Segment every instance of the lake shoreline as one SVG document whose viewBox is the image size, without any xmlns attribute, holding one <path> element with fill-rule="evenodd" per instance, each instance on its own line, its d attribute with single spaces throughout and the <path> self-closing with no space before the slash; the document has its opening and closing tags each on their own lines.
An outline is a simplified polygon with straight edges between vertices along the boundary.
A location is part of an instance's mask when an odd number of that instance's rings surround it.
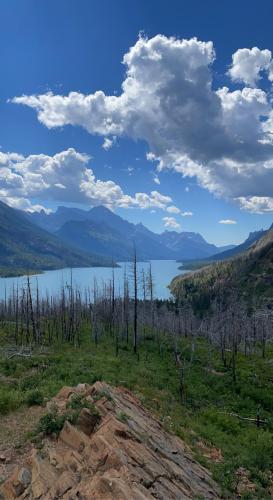
<svg viewBox="0 0 273 500">
<path fill-rule="evenodd" d="M 109 266 L 78 267 L 72 268 L 64 268 L 45 270 L 31 270 L 15 269 L 21 273 L 19 275 L 15 270 L 11 273 L 6 270 L 0 268 L 0 300 L 5 298 L 11 296 L 18 287 L 20 294 L 22 289 L 26 287 L 28 276 L 30 279 L 31 286 L 35 289 L 38 285 L 40 294 L 45 296 L 47 295 L 52 297 L 60 295 L 62 288 L 66 288 L 70 286 L 72 276 L 74 286 L 84 293 L 92 295 L 95 282 L 100 287 L 104 286 L 108 287 L 113 277 L 113 270 L 116 282 L 115 285 L 117 295 L 122 294 L 124 275 L 132 282 L 132 262 L 117 262 L 115 267 Z M 142 261 L 137 263 L 139 278 L 139 299 L 142 299 L 143 289 L 142 276 L 143 272 L 147 277 L 151 264 L 154 283 L 155 298 L 164 300 L 171 298 L 171 293 L 168 287 L 173 279 L 181 273 L 178 262 L 174 260 L 153 260 L 151 261 Z M 183 269 L 182 274 L 187 271 Z"/>
<path fill-rule="evenodd" d="M 36 270 L 28 269 L 21 269 L 16 268 L 12 269 L 7 268 L 0 268 L 0 278 L 9 278 L 24 277 L 36 275 L 40 275 L 50 271 L 60 271 L 64 269 L 67 269 L 67 267 L 56 267 L 58 268 L 53 267 L 55 268 L 41 269 L 34 269 Z M 116 263 L 113 265 L 99 265 L 99 264 L 92 266 L 82 266 L 81 269 L 99 268 L 101 267 L 106 268 L 113 269 L 111 268 L 117 269 L 115 268 L 121 267 Z M 71 267 L 71 269 L 76 269 L 79 267 Z"/>
</svg>

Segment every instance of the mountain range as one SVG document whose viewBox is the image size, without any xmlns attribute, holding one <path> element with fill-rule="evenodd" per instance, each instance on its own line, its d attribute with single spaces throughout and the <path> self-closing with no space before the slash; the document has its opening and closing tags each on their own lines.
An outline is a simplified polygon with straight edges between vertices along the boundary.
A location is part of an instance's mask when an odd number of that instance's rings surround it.
<svg viewBox="0 0 273 500">
<path fill-rule="evenodd" d="M 199 233 L 187 232 L 166 231 L 160 234 L 152 232 L 141 223 L 134 224 L 122 218 L 104 206 L 95 207 L 87 211 L 76 208 L 60 207 L 54 212 L 48 214 L 44 211 L 32 213 L 27 213 L 11 208 L 0 201 L 0 271 L 2 275 L 8 273 L 28 270 L 33 271 L 66 267 L 79 267 L 99 265 L 111 265 L 113 262 L 131 260 L 135 246 L 138 260 L 161 259 L 170 259 L 182 261 L 200 259 L 207 264 L 212 261 L 228 259 L 250 247 L 253 243 L 263 237 L 267 231 L 258 231 L 250 234 L 246 241 L 242 244 L 237 246 L 219 247 L 207 242 Z"/>
<path fill-rule="evenodd" d="M 30 221 L 25 215 L 25 213 L 14 209 L 0 201 L 0 232 L 1 236 L 0 247 L 0 275 L 22 274 L 20 273 L 27 270 L 34 271 L 45 269 L 53 269 L 67 267 L 101 265 L 109 265 L 111 261 L 94 255 L 85 253 L 74 247 L 63 242 L 56 236 L 46 231 Z"/>
<path fill-rule="evenodd" d="M 99 255 L 110 257 L 114 260 L 127 260 L 132 258 L 134 244 L 136 248 L 138 259 L 178 259 L 176 260 L 206 258 L 233 247 L 218 247 L 207 242 L 199 233 L 166 231 L 161 234 L 156 234 L 145 227 L 142 223 L 134 224 L 122 218 L 104 206 L 98 206 L 87 211 L 79 209 L 64 207 L 59 207 L 56 212 L 48 214 L 43 211 L 38 213 L 28 214 L 28 218 L 44 229 L 53 233 L 65 242 L 75 245 L 84 252 L 93 252 Z"/>
</svg>

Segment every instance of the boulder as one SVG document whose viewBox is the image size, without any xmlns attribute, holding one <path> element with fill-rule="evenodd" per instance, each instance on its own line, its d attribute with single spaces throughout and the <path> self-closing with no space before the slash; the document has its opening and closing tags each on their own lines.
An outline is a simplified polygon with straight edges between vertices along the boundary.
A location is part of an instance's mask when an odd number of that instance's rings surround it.
<svg viewBox="0 0 273 500">
<path fill-rule="evenodd" d="M 90 436 L 93 432 L 96 426 L 100 421 L 100 415 L 97 413 L 92 412 L 91 410 L 87 408 L 83 408 L 80 413 L 77 424 L 81 431 L 85 433 L 86 435 Z"/>
</svg>

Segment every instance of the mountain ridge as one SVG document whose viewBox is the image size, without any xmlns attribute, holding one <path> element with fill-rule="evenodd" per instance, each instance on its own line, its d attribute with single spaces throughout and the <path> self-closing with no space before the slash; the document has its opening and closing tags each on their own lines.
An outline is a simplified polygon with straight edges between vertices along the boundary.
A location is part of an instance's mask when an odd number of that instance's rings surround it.
<svg viewBox="0 0 273 500">
<path fill-rule="evenodd" d="M 104 206 L 97 206 L 87 211 L 66 207 L 58 207 L 57 211 L 48 215 L 44 212 L 28 214 L 29 218 L 38 225 L 49 230 L 66 241 L 78 246 L 81 250 L 101 252 L 101 255 L 111 255 L 115 260 L 132 259 L 134 244 L 136 247 L 139 259 L 172 259 L 177 260 L 193 258 L 205 258 L 223 249 L 207 242 L 199 233 L 166 231 L 161 234 L 154 233 L 141 223 L 134 224 L 116 214 Z M 108 228 L 108 248 L 106 247 L 107 235 Z M 125 248 L 121 249 L 121 240 Z"/>
<path fill-rule="evenodd" d="M 74 246 L 68 245 L 62 241 L 56 236 L 46 231 L 30 221 L 28 217 L 25 217 L 24 213 L 11 207 L 0 201 L 0 229 L 1 233 L 0 250 L 0 274 L 4 275 L 15 274 L 21 274 L 27 271 L 31 272 L 66 267 L 101 265 L 106 265 L 107 261 L 97 256 L 82 252 Z"/>
<path fill-rule="evenodd" d="M 266 234 L 268 230 L 264 230 L 262 229 L 257 231 L 251 232 L 249 234 L 245 241 L 238 245 L 233 248 L 218 253 L 209 258 L 212 260 L 221 260 L 229 258 L 239 254 L 240 253 L 248 249 L 253 244 Z"/>
</svg>

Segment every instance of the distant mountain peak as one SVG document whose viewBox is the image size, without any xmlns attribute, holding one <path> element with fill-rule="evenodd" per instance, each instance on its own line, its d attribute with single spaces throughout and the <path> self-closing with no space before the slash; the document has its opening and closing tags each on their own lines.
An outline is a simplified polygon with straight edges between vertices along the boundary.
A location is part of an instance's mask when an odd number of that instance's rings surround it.
<svg viewBox="0 0 273 500">
<path fill-rule="evenodd" d="M 83 253 L 75 246 L 69 245 L 54 235 L 35 224 L 36 217 L 48 217 L 46 212 L 30 214 L 11 207 L 0 201 L 0 231 L 1 235 L 0 258 L 2 268 L 10 269 L 14 272 L 15 268 L 21 271 L 30 270 L 34 270 L 53 269 L 70 266 L 88 266 L 105 262 L 104 260 L 88 253 Z"/>
<path fill-rule="evenodd" d="M 109 253 L 118 260 L 124 257 L 131 259 L 133 245 L 135 244 L 140 259 L 173 259 L 180 260 L 184 259 L 205 258 L 214 254 L 219 250 L 216 246 L 209 243 L 199 233 L 182 231 L 178 232 L 172 230 L 157 234 L 150 230 L 141 222 L 135 224 L 124 219 L 104 205 L 99 205 L 87 211 L 77 208 L 59 207 L 56 212 L 49 215 L 41 214 L 32 217 L 33 222 L 50 231 L 56 233 L 70 243 L 75 244 L 86 251 L 94 251 L 109 255 Z"/>
<path fill-rule="evenodd" d="M 97 213 L 112 214 L 116 215 L 112 210 L 107 207 L 103 205 L 97 205 L 99 206 L 94 206 L 90 211 Z"/>
</svg>

